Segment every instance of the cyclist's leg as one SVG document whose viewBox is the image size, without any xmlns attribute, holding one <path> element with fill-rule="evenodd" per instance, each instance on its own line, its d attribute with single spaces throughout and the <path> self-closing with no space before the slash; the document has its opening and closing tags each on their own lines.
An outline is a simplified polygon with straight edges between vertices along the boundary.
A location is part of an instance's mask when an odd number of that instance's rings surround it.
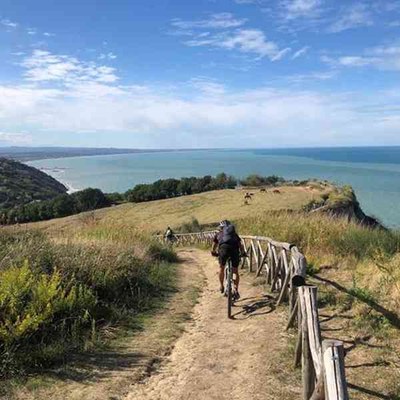
<svg viewBox="0 0 400 400">
<path fill-rule="evenodd" d="M 219 267 L 220 265 L 219 277 L 221 293 L 224 291 L 225 268 L 226 263 L 228 259 L 229 255 L 226 248 L 224 246 L 220 246 L 218 251 L 219 255 L 218 260 L 219 258 Z"/>
<path fill-rule="evenodd" d="M 232 263 L 233 277 L 235 291 L 238 293 L 239 291 L 239 286 L 240 280 L 238 266 L 239 268 L 240 259 L 239 252 L 237 252 L 235 251 L 231 256 Z"/>
<path fill-rule="evenodd" d="M 220 285 L 220 290 L 222 294 L 224 291 L 224 283 L 225 273 L 225 269 L 224 265 L 220 265 L 219 277 Z"/>
<path fill-rule="evenodd" d="M 233 280 L 235 289 L 238 293 L 239 289 L 240 278 L 238 268 L 236 267 L 237 268 L 232 268 L 233 274 Z"/>
</svg>

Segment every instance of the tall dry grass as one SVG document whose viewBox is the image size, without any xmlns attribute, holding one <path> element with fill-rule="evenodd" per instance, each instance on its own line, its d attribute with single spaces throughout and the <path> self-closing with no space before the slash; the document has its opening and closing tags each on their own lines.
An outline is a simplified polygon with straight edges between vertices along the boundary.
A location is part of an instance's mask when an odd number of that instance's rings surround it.
<svg viewBox="0 0 400 400">
<path fill-rule="evenodd" d="M 47 366 L 64 359 L 70 351 L 91 347 L 100 341 L 103 328 L 113 324 L 126 324 L 133 315 L 150 309 L 154 303 L 160 301 L 171 289 L 174 283 L 175 269 L 171 262 L 176 262 L 176 255 L 169 249 L 143 236 L 134 235 L 130 232 L 91 226 L 71 236 L 60 236 L 52 240 L 42 233 L 34 231 L 18 232 L 0 231 L 0 375 L 6 376 L 35 368 Z"/>
<path fill-rule="evenodd" d="M 329 303 L 336 308 L 338 312 L 351 308 L 354 316 L 352 328 L 361 335 L 366 334 L 387 335 L 390 331 L 392 338 L 397 338 L 397 330 L 400 325 L 400 232 L 387 230 L 366 228 L 354 222 L 324 214 L 312 214 L 297 212 L 272 212 L 235 221 L 240 234 L 267 236 L 276 240 L 294 243 L 303 251 L 309 262 L 310 269 L 315 273 L 321 273 L 331 281 L 335 282 L 343 289 L 325 293 L 329 298 L 322 297 L 322 303 Z"/>
<path fill-rule="evenodd" d="M 299 212 L 282 212 L 276 213 L 272 212 L 239 220 L 235 223 L 242 234 L 262 235 L 271 237 L 279 241 L 291 242 L 302 248 L 305 253 L 314 256 L 354 257 L 358 260 L 373 258 L 376 254 L 392 256 L 400 250 L 400 233 L 396 231 L 389 231 L 377 229 L 366 228 L 354 222 L 349 222 L 343 218 L 332 217 L 322 214 L 311 214 Z"/>
</svg>

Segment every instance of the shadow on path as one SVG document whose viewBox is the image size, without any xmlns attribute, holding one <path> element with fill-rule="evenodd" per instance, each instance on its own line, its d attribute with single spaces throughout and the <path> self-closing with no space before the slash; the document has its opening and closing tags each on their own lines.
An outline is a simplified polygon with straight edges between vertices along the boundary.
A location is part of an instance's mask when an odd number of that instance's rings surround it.
<svg viewBox="0 0 400 400">
<path fill-rule="evenodd" d="M 233 319 L 241 320 L 263 315 L 269 314 L 275 310 L 275 300 L 272 296 L 266 295 L 262 297 L 250 298 L 241 299 L 235 303 L 235 307 L 239 307 L 242 309 L 232 315 Z"/>
<path fill-rule="evenodd" d="M 137 352 L 131 352 L 122 350 L 120 351 L 109 351 L 90 353 L 75 355 L 65 366 L 52 370 L 43 371 L 43 375 L 65 381 L 84 382 L 96 381 L 108 378 L 117 372 L 130 371 L 127 373 L 132 374 L 134 369 L 139 368 L 150 371 L 153 365 L 158 361 L 157 358 Z"/>
</svg>

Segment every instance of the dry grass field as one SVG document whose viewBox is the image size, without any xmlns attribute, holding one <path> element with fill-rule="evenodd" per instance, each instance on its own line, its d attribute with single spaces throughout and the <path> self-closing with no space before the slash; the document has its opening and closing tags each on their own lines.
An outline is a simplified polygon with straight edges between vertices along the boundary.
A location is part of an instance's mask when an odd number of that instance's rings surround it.
<svg viewBox="0 0 400 400">
<path fill-rule="evenodd" d="M 216 223 L 222 219 L 230 219 L 235 220 L 251 216 L 259 216 L 269 211 L 286 210 L 298 210 L 313 199 L 319 198 L 323 192 L 331 190 L 332 189 L 316 185 L 304 187 L 283 186 L 278 188 L 280 193 L 273 193 L 271 189 L 261 193 L 260 189 L 246 190 L 221 190 L 170 199 L 141 203 L 129 203 L 88 213 L 26 225 L 24 226 L 38 228 L 57 235 L 57 233 L 68 234 L 75 233 L 89 226 L 117 227 L 133 229 L 145 233 L 153 233 L 164 230 L 168 226 L 177 227 L 195 218 L 202 224 Z M 246 191 L 253 193 L 252 200 L 249 200 L 247 205 L 243 202 Z"/>
</svg>

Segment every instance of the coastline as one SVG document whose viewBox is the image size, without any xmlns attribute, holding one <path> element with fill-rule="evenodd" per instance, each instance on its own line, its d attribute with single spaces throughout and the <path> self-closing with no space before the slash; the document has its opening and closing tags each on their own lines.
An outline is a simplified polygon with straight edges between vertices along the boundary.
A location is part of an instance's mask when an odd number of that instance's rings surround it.
<svg viewBox="0 0 400 400">
<path fill-rule="evenodd" d="M 29 162 L 26 162 L 25 164 L 38 169 L 43 172 L 55 179 L 62 184 L 67 188 L 67 193 L 70 194 L 82 190 L 82 189 L 74 187 L 72 184 L 63 179 L 62 174 L 66 173 L 65 172 L 65 169 L 61 168 L 39 168 L 29 164 Z"/>
<path fill-rule="evenodd" d="M 27 164 L 36 168 L 46 167 L 46 172 L 56 179 L 65 184 L 71 192 L 88 187 L 96 187 L 105 192 L 124 192 L 141 183 L 151 183 L 159 179 L 176 178 L 187 176 L 196 176 L 215 175 L 223 171 L 239 178 L 252 174 L 268 175 L 273 174 L 294 180 L 302 180 L 310 178 L 325 179 L 340 185 L 350 184 L 356 192 L 362 208 L 367 215 L 371 215 L 382 221 L 384 225 L 395 229 L 400 227 L 400 208 L 398 201 L 400 194 L 400 148 L 390 147 L 391 156 L 387 159 L 391 161 L 398 156 L 398 163 L 380 163 L 381 156 L 375 159 L 371 156 L 370 162 L 362 162 L 360 156 L 353 162 L 309 158 L 310 154 L 292 156 L 265 154 L 261 151 L 220 149 L 211 151 L 175 151 L 171 150 L 155 153 L 146 152 L 131 154 L 100 155 L 87 157 L 75 157 L 29 162 Z M 371 155 L 370 147 L 366 155 Z M 56 169 L 65 169 L 63 173 Z"/>
</svg>

